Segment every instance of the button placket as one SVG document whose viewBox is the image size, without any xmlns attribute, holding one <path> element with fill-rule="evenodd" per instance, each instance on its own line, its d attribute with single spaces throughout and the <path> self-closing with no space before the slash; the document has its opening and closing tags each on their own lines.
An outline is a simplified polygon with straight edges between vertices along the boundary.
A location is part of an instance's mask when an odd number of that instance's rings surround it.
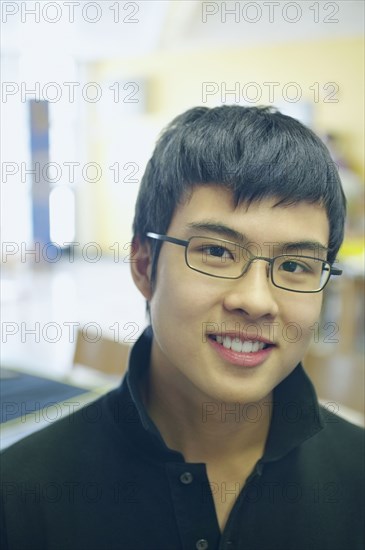
<svg viewBox="0 0 365 550">
<path fill-rule="evenodd" d="M 174 463 L 168 463 L 166 467 L 171 493 L 172 503 L 174 508 L 175 516 L 184 550 L 206 550 L 218 547 L 220 537 L 220 533 L 216 520 L 214 505 L 206 472 L 206 468 L 204 464 Z"/>
</svg>

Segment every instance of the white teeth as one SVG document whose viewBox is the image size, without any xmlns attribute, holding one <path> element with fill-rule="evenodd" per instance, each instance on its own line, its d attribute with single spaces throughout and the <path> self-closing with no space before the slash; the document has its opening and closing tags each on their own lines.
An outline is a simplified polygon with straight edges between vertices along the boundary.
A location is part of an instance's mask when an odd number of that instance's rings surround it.
<svg viewBox="0 0 365 550">
<path fill-rule="evenodd" d="M 255 352 L 264 349 L 265 345 L 263 342 L 257 341 L 247 341 L 249 340 L 244 341 L 240 340 L 239 337 L 232 338 L 229 336 L 224 336 L 224 337 L 217 335 L 216 337 L 216 341 L 221 344 L 227 349 L 231 349 L 236 352 L 242 352 L 246 353 Z"/>
<path fill-rule="evenodd" d="M 236 338 L 232 340 L 231 347 L 232 350 L 237 352 L 241 352 L 242 350 L 242 342 L 237 338 Z"/>
<path fill-rule="evenodd" d="M 231 338 L 229 336 L 225 336 L 223 340 L 223 346 L 228 349 L 232 348 L 231 347 Z"/>
<path fill-rule="evenodd" d="M 242 351 L 245 352 L 252 352 L 253 350 L 253 343 L 248 341 L 245 341 L 242 346 Z"/>
</svg>

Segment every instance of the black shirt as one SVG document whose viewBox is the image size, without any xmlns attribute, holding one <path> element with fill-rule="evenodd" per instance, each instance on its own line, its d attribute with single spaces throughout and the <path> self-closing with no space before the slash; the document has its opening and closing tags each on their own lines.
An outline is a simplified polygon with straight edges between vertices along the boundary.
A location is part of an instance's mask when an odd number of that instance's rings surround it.
<svg viewBox="0 0 365 550">
<path fill-rule="evenodd" d="M 152 335 L 148 328 L 132 349 L 127 373 L 120 386 L 81 410 L 22 440 L 2 453 L 2 549 L 63 550 L 307 550 L 363 550 L 364 507 L 363 476 L 363 430 L 351 424 L 319 406 L 313 386 L 300 365 L 275 388 L 272 419 L 265 450 L 239 494 L 222 534 L 219 529 L 205 464 L 186 463 L 182 454 L 168 448 L 147 413 L 138 394 L 139 380 L 148 370 Z"/>
</svg>

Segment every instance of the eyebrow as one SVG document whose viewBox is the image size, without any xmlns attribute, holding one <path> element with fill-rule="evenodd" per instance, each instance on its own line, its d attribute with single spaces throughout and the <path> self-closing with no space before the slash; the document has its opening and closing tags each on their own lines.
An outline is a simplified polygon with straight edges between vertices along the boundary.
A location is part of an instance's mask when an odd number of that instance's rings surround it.
<svg viewBox="0 0 365 550">
<path fill-rule="evenodd" d="M 251 242 L 247 236 L 228 226 L 220 222 L 203 220 L 199 222 L 192 222 L 187 224 L 187 228 L 199 230 L 220 235 L 222 237 L 231 240 L 231 239 L 239 244 L 244 245 Z M 299 249 L 301 250 L 312 249 L 323 252 L 328 252 L 329 249 L 318 241 L 308 240 L 302 240 L 304 241 L 299 241 L 277 242 L 271 243 L 282 249 L 289 250 Z M 268 242 L 263 244 L 269 244 Z"/>
</svg>

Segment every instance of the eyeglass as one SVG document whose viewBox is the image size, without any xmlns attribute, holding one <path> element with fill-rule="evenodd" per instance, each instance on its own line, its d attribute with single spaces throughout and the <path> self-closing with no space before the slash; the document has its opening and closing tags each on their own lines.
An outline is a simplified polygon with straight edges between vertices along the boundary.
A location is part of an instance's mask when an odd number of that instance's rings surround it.
<svg viewBox="0 0 365 550">
<path fill-rule="evenodd" d="M 188 267 L 200 273 L 214 277 L 226 279 L 237 279 L 245 274 L 254 260 L 263 260 L 269 263 L 270 269 L 270 278 L 273 285 L 281 289 L 295 292 L 308 293 L 313 293 L 322 291 L 332 275 L 338 276 L 342 274 L 342 270 L 335 268 L 327 261 L 304 255 L 288 254 L 282 254 L 272 258 L 253 255 L 249 250 L 238 244 L 227 240 L 207 237 L 194 236 L 187 240 L 183 240 L 151 232 L 145 235 L 150 238 L 171 243 L 185 247 L 185 260 Z"/>
</svg>

